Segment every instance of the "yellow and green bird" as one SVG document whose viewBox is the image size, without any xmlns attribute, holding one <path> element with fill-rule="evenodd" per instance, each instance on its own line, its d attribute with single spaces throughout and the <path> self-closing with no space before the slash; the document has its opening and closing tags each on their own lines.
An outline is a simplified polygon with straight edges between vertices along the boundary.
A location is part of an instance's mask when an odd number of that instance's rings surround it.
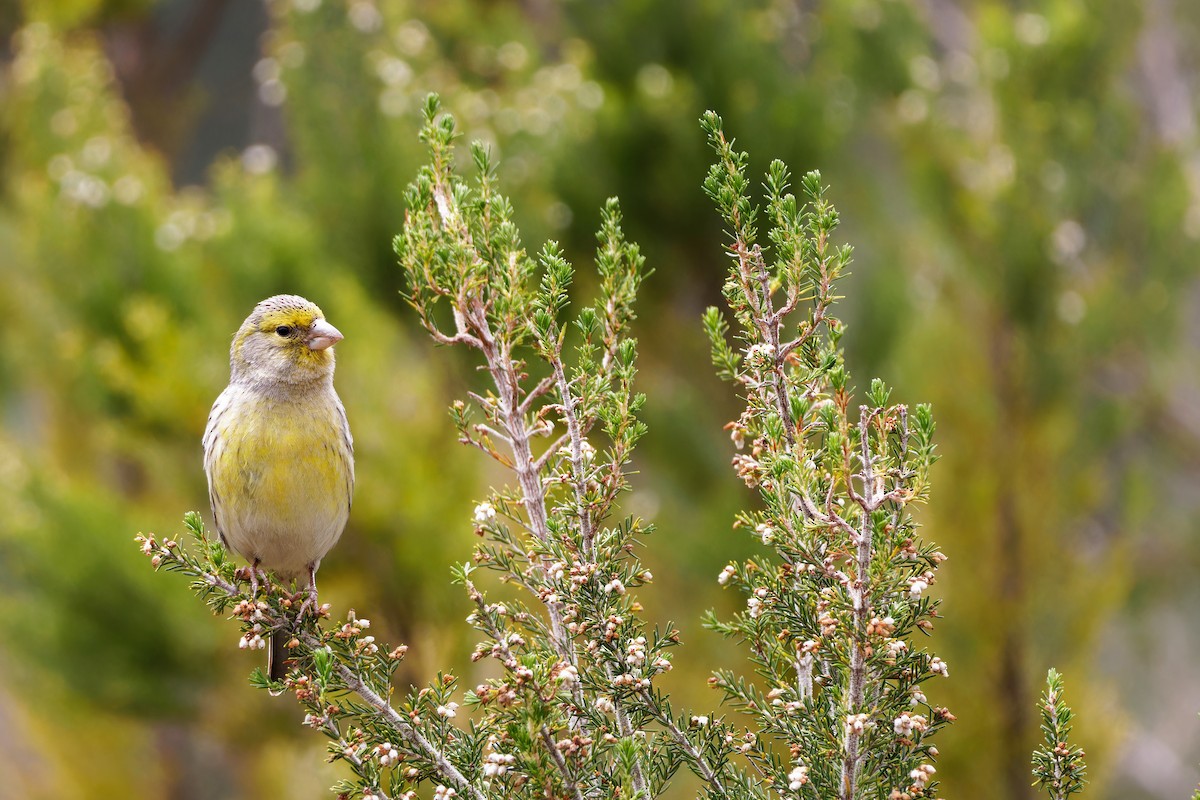
<svg viewBox="0 0 1200 800">
<path fill-rule="evenodd" d="M 333 386 L 335 363 L 333 346 L 344 338 L 314 303 L 295 295 L 276 295 L 260 302 L 235 334 L 230 352 L 231 380 L 212 406 L 203 440 L 204 463 L 215 524 L 225 546 L 249 561 L 255 591 L 259 569 L 271 570 L 283 581 L 307 575 L 309 593 L 301 609 L 318 609 L 315 575 L 322 559 L 340 538 L 349 517 L 354 479 L 353 443 L 344 407 Z M 285 676 L 286 636 L 272 635 L 268 669 L 272 681 Z"/>
</svg>

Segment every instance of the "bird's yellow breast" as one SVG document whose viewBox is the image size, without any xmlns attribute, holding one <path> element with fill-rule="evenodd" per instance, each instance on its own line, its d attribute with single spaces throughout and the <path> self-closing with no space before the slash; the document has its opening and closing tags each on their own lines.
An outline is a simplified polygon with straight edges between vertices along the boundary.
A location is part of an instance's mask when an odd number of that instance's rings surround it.
<svg viewBox="0 0 1200 800">
<path fill-rule="evenodd" d="M 285 577 L 296 575 L 324 556 L 339 537 L 349 515 L 353 478 L 352 452 L 343 411 L 333 391 L 294 399 L 265 398 L 243 388 L 230 386 L 216 402 L 205 439 L 205 463 L 218 528 L 231 548 Z"/>
</svg>

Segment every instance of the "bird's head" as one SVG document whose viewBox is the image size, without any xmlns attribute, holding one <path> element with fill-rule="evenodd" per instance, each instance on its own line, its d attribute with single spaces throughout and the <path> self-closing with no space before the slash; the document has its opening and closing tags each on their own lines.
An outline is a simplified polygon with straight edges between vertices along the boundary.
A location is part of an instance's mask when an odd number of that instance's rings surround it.
<svg viewBox="0 0 1200 800">
<path fill-rule="evenodd" d="M 260 302 L 235 334 L 231 350 L 231 367 L 233 380 L 246 380 L 270 386 L 281 386 L 307 384 L 332 376 L 334 365 L 333 346 L 344 336 L 325 319 L 319 307 L 306 299 L 295 295 L 276 295 Z"/>
</svg>

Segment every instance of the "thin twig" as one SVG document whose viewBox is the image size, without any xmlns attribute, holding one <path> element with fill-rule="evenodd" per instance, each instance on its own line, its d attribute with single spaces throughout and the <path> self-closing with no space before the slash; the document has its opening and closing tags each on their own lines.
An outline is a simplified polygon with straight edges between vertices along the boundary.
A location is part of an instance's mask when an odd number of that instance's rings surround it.
<svg viewBox="0 0 1200 800">
<path fill-rule="evenodd" d="M 648 710 L 664 727 L 692 761 L 701 776 L 718 795 L 727 797 L 727 792 L 720 778 L 698 749 L 694 746 L 683 732 L 676 724 L 673 718 L 664 712 L 655 700 L 649 690 L 642 690 L 640 694 Z"/>
</svg>

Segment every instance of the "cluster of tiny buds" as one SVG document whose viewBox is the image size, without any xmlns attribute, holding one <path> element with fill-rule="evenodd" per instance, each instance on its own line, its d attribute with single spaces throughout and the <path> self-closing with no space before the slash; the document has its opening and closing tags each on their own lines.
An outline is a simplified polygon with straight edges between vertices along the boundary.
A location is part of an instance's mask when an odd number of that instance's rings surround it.
<svg viewBox="0 0 1200 800">
<path fill-rule="evenodd" d="M 925 571 L 919 576 L 912 577 L 908 579 L 910 597 L 916 599 L 934 582 L 934 575 L 932 571 Z"/>
<path fill-rule="evenodd" d="M 734 745 L 735 737 L 730 733 L 726 734 L 725 739 L 726 743 L 734 746 L 735 749 L 742 753 L 746 753 L 753 749 L 756 742 L 756 737 L 754 733 L 748 731 L 743 735 L 742 740 L 739 744 Z"/>
<path fill-rule="evenodd" d="M 457 795 L 457 791 L 453 788 L 438 784 L 435 788 L 433 796 L 434 800 L 449 800 Z"/>
<path fill-rule="evenodd" d="M 928 721 L 924 716 L 910 713 L 906 711 L 900 714 L 893 722 L 893 729 L 897 735 L 907 737 L 911 736 L 914 732 L 918 734 L 924 733 L 928 728 Z"/>
<path fill-rule="evenodd" d="M 692 716 L 690 720 L 690 725 L 693 727 L 706 727 L 709 723 L 709 716 L 698 715 L 696 716 Z"/>
<path fill-rule="evenodd" d="M 568 756 L 572 756 L 585 750 L 593 743 L 593 739 L 576 734 L 569 739 L 563 739 L 555 742 L 556 749 Z M 638 731 L 635 735 L 641 734 L 644 738 L 644 732 Z"/>
<path fill-rule="evenodd" d="M 748 488 L 756 488 L 759 484 L 759 480 L 761 469 L 761 464 L 754 458 L 748 455 L 738 454 L 733 457 L 732 462 L 738 477 L 741 478 Z"/>
<path fill-rule="evenodd" d="M 348 733 L 354 741 L 346 742 L 341 752 L 344 757 L 353 762 L 357 761 L 360 757 L 367 749 L 367 745 L 362 743 L 362 731 L 358 729 L 354 729 Z"/>
<path fill-rule="evenodd" d="M 333 634 L 337 638 L 347 640 L 359 635 L 364 627 L 369 627 L 369 620 L 355 621 L 352 620 L 343 624 L 339 631 Z M 363 625 L 364 621 L 367 625 Z"/>
<path fill-rule="evenodd" d="M 611 682 L 614 687 L 630 686 L 639 689 L 648 689 L 651 684 L 650 678 L 638 677 L 629 673 L 622 673 L 613 677 Z"/>
<path fill-rule="evenodd" d="M 556 668 L 555 680 L 566 686 L 570 686 L 579 682 L 578 670 L 573 665 L 560 663 Z"/>
<path fill-rule="evenodd" d="M 895 629 L 895 622 L 893 618 L 889 616 L 882 619 L 876 616 L 871 619 L 867 626 L 866 632 L 868 636 L 881 636 L 886 637 L 891 635 Z"/>
<path fill-rule="evenodd" d="M 936 769 L 930 764 L 922 764 L 910 772 L 909 776 L 913 783 L 913 788 L 920 791 L 931 780 L 933 775 L 936 773 Z"/>
<path fill-rule="evenodd" d="M 748 600 L 747 604 L 750 616 L 756 618 L 761 615 L 765 608 L 770 602 L 768 589 L 764 587 L 758 587 Z"/>
<path fill-rule="evenodd" d="M 626 644 L 626 655 L 624 660 L 627 665 L 636 669 L 645 665 L 647 658 L 646 647 L 647 641 L 644 636 L 640 636 Z M 670 661 L 664 657 L 659 657 L 652 664 L 656 672 L 666 672 L 672 668 Z"/>
<path fill-rule="evenodd" d="M 724 567 L 717 577 L 717 582 L 721 585 L 726 585 L 732 576 L 736 575 L 736 567 L 730 563 Z"/>
<path fill-rule="evenodd" d="M 775 349 L 770 343 L 761 342 L 749 346 L 745 351 L 746 362 L 751 366 L 762 368 L 774 365 Z"/>
<path fill-rule="evenodd" d="M 380 763 L 381 767 L 388 767 L 398 762 L 400 758 L 400 753 L 391 742 L 386 742 L 375 746 L 375 753 Z"/>
<path fill-rule="evenodd" d="M 798 792 L 808 781 L 808 767 L 801 765 L 791 770 L 788 775 L 788 787 L 791 792 Z"/>
<path fill-rule="evenodd" d="M 1066 757 L 1071 755 L 1071 748 L 1068 742 L 1058 742 L 1053 750 L 1054 754 L 1060 757 Z M 1080 756 L 1085 754 L 1081 751 Z"/>
<path fill-rule="evenodd" d="M 588 462 L 592 461 L 595 455 L 596 451 L 593 445 L 584 438 L 580 443 L 580 453 L 583 461 Z M 569 446 L 563 446 L 558 450 L 558 454 L 565 458 L 572 458 L 572 451 Z"/>
<path fill-rule="evenodd" d="M 845 723 L 847 732 L 857 735 L 861 735 L 869 728 L 874 727 L 874 722 L 868 714 L 861 713 L 848 715 Z"/>
<path fill-rule="evenodd" d="M 436 709 L 436 714 L 444 718 L 449 719 L 454 718 L 457 712 L 458 704 L 454 702 L 450 702 L 444 705 L 438 705 Z"/>
<path fill-rule="evenodd" d="M 601 713 L 610 714 L 615 712 L 615 705 L 609 697 L 601 695 L 597 698 L 594 704 L 595 709 Z"/>
<path fill-rule="evenodd" d="M 742 450 L 745 444 L 745 437 L 749 432 L 748 428 L 741 422 L 737 421 L 731 421 L 724 426 L 725 429 L 730 431 L 730 439 L 737 449 Z"/>
<path fill-rule="evenodd" d="M 252 601 L 248 599 L 241 599 L 234 607 L 232 611 L 232 615 L 248 622 L 253 621 L 262 621 L 266 618 L 263 612 L 267 611 L 269 607 L 267 603 L 263 601 Z"/>
<path fill-rule="evenodd" d="M 606 622 L 604 637 L 606 641 L 611 641 L 617 637 L 617 631 L 624 622 L 624 620 L 621 616 L 613 615 L 608 618 Z"/>
<path fill-rule="evenodd" d="M 289 678 L 289 687 L 294 691 L 298 701 L 304 702 L 314 697 L 316 694 L 310 681 L 307 676 L 301 676 L 294 679 Z"/>
<path fill-rule="evenodd" d="M 136 542 L 140 544 L 142 553 L 150 558 L 153 567 L 158 568 L 165 557 L 178 558 L 173 551 L 178 547 L 178 542 L 167 538 L 159 545 L 152 534 L 148 535 L 138 534 L 135 538 Z"/>
<path fill-rule="evenodd" d="M 778 707 L 782 707 L 787 713 L 794 713 L 801 710 L 804 706 L 801 702 L 796 700 L 784 701 L 782 696 L 791 690 L 776 687 L 769 692 L 767 696 L 773 706 Z M 806 654 L 805 658 L 811 663 L 812 657 Z"/>
<path fill-rule="evenodd" d="M 640 636 L 627 644 L 625 662 L 628 666 L 639 667 L 645 664 L 646 658 L 646 640 L 644 636 Z"/>
<path fill-rule="evenodd" d="M 474 520 L 477 526 L 484 526 L 492 522 L 496 517 L 496 511 L 493 505 L 489 502 L 484 502 L 477 505 L 474 510 Z"/>
<path fill-rule="evenodd" d="M 597 570 L 597 563 L 586 563 L 576 560 L 570 565 L 560 560 L 552 563 L 546 569 L 546 575 L 551 583 L 561 583 L 569 573 L 571 586 L 580 587 L 589 581 Z M 644 572 L 641 577 L 647 581 L 652 577 L 649 572 Z"/>
<path fill-rule="evenodd" d="M 265 630 L 260 623 L 255 623 L 250 630 L 245 633 L 241 638 L 238 645 L 240 649 L 264 649 L 266 644 L 264 635 Z"/>
<path fill-rule="evenodd" d="M 930 671 L 935 674 L 939 674 L 945 677 L 948 677 L 948 665 L 939 657 L 936 656 L 931 659 L 929 667 Z"/>
<path fill-rule="evenodd" d="M 770 545 L 773 541 L 775 532 L 773 527 L 766 523 L 760 523 L 755 527 L 755 532 L 760 538 L 764 545 Z"/>
<path fill-rule="evenodd" d="M 505 754 L 494 752 L 489 754 L 484 758 L 483 769 L 484 777 L 498 777 L 503 776 L 511 765 L 515 763 L 515 756 L 511 754 Z"/>
</svg>

